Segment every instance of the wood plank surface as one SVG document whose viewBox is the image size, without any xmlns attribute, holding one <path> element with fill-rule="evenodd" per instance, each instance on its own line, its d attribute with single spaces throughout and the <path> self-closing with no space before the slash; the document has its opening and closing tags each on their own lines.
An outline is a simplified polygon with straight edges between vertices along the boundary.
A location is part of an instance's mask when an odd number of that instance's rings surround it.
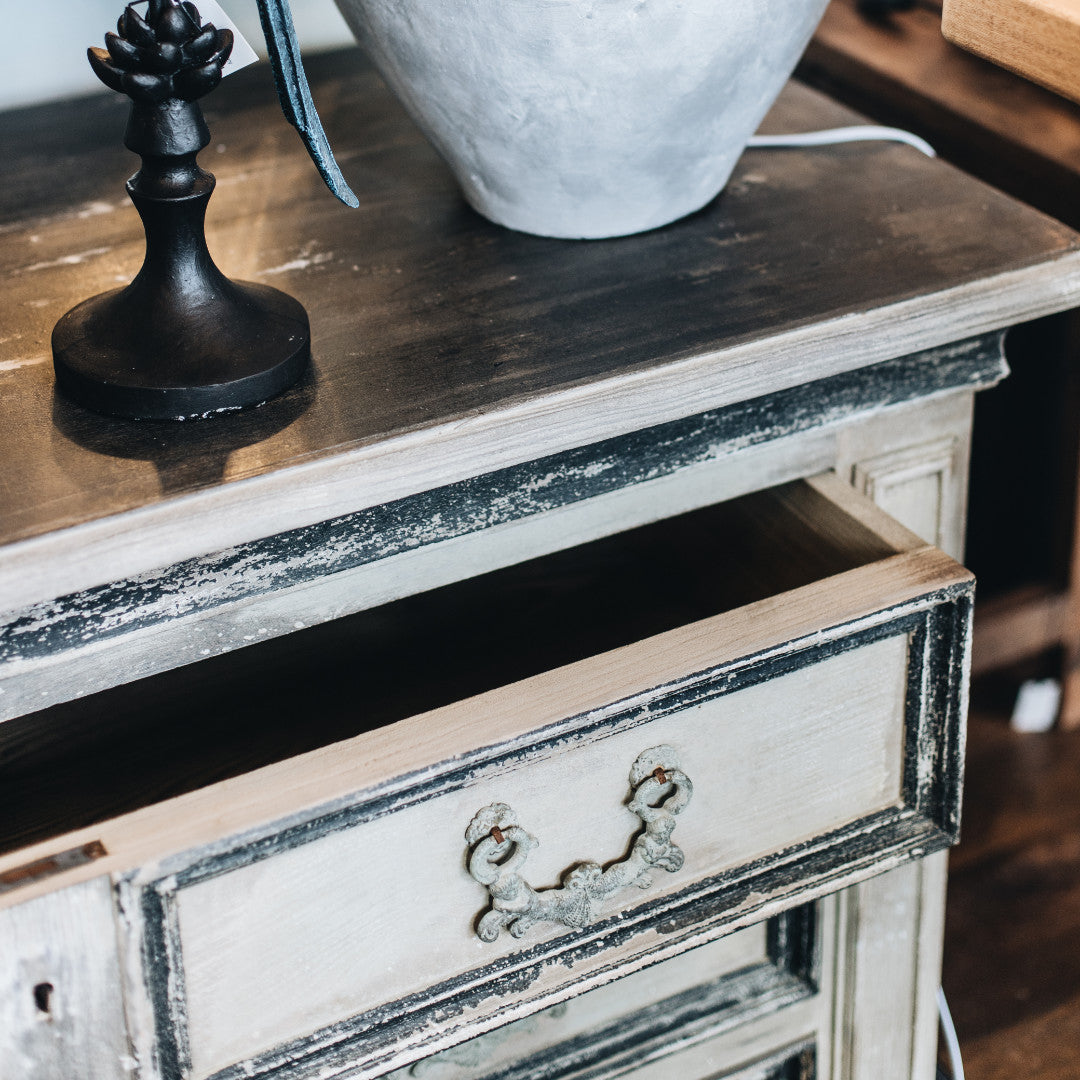
<svg viewBox="0 0 1080 1080">
<path fill-rule="evenodd" d="M 972 52 L 1075 101 L 1080 99 L 1080 6 L 1076 0 L 944 0 L 942 11 L 942 30 L 947 39 Z"/>
<path fill-rule="evenodd" d="M 142 240 L 119 183 L 131 161 L 117 144 L 123 112 L 105 98 L 20 111 L 0 120 L 5 133 L 39 132 L 33 140 L 8 139 L 0 196 L 3 343 L 0 347 L 0 454 L 19 465 L 0 478 L 0 606 L 16 607 L 456 480 L 469 475 L 965 336 L 1080 301 L 1080 249 L 1073 233 L 907 148 L 879 144 L 747 154 L 724 195 L 704 211 L 667 229 L 624 240 L 580 244 L 538 239 L 491 227 L 465 207 L 445 168 L 354 52 L 313 63 L 320 107 L 363 206 L 352 214 L 325 195 L 292 132 L 278 119 L 266 72 L 259 68 L 228 79 L 211 103 L 215 143 L 204 156 L 220 179 L 208 223 L 212 248 L 228 274 L 283 285 L 308 305 L 314 329 L 315 372 L 305 384 L 260 410 L 203 425 L 144 425 L 98 419 L 54 399 L 48 349 L 51 324 L 71 304 L 134 273 Z M 773 130 L 839 125 L 853 116 L 803 88 L 791 87 L 768 121 Z M 60 160 L 71 184 L 37 179 L 44 158 Z"/>
<path fill-rule="evenodd" d="M 1008 728 L 1015 686 L 987 680 L 976 686 L 969 732 L 963 837 L 951 854 L 942 979 L 956 1024 L 969 1080 L 1073 1080 L 1077 1072 L 1077 1047 L 1080 1043 L 1080 792 L 1076 780 L 1080 767 L 1080 731 L 1019 734 Z"/>
</svg>

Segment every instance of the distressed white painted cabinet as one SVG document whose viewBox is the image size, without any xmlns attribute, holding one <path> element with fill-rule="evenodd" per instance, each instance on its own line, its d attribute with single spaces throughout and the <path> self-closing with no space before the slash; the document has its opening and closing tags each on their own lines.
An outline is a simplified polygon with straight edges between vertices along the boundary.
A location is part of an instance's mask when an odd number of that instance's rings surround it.
<svg viewBox="0 0 1080 1080">
<path fill-rule="evenodd" d="M 747 156 L 719 202 L 671 229 L 611 244 L 569 245 L 501 232 L 462 207 L 449 174 L 352 52 L 323 59 L 316 87 L 329 100 L 370 101 L 369 141 L 341 151 L 366 178 L 367 204 L 350 217 L 320 195 L 299 150 L 264 136 L 276 124 L 258 72 L 236 76 L 217 122 L 221 216 L 212 243 L 294 291 L 312 311 L 314 376 L 259 411 L 183 428 L 104 422 L 52 398 L 46 350 L 50 321 L 139 251 L 134 222 L 44 193 L 42 206 L 6 204 L 2 312 L 15 337 L 0 344 L 0 399 L 25 441 L 0 500 L 0 1076 L 14 1080 L 360 1080 L 379 1076 L 519 1080 L 628 1076 L 638 1080 L 928 1080 L 933 1074 L 946 848 L 958 836 L 972 578 L 960 565 L 972 396 L 1006 374 L 999 331 L 1014 322 L 1080 302 L 1080 243 L 1072 233 L 908 148 L 870 146 Z M 52 106 L 49 138 L 78 165 L 101 152 L 78 141 L 108 117 L 96 102 Z M 830 126 L 850 117 L 824 99 L 793 85 L 770 118 L 773 127 Z M 75 272 L 61 254 L 75 244 L 87 253 Z"/>
</svg>

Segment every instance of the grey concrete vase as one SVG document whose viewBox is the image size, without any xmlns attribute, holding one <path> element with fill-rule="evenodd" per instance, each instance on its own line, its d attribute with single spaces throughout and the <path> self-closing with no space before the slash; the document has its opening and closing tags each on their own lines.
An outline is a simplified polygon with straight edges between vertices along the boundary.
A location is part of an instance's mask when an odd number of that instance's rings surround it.
<svg viewBox="0 0 1080 1080">
<path fill-rule="evenodd" d="M 828 0 L 336 0 L 346 20 L 413 117 L 452 167 L 470 203 L 489 219 L 514 229 L 553 237 L 594 238 L 624 235 L 663 225 L 706 205 L 723 188 L 744 146 L 787 79 L 823 13 Z"/>
</svg>

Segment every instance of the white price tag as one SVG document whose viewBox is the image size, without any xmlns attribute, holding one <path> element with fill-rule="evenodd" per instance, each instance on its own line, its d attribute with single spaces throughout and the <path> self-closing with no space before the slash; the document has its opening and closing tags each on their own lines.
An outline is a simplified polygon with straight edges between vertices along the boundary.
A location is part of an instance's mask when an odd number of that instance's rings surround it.
<svg viewBox="0 0 1080 1080">
<path fill-rule="evenodd" d="M 257 61 L 259 57 L 240 32 L 236 25 L 216 0 L 193 0 L 203 23 L 211 23 L 219 30 L 227 28 L 232 31 L 234 38 L 233 48 L 229 59 L 223 67 L 223 78 Z M 146 0 L 135 0 L 134 6 L 142 7 Z"/>
<path fill-rule="evenodd" d="M 223 76 L 227 76 L 259 60 L 257 54 L 241 33 L 233 21 L 216 0 L 193 0 L 204 23 L 211 22 L 218 29 L 230 29 L 234 36 L 234 43 L 231 55 L 223 69 Z"/>
</svg>

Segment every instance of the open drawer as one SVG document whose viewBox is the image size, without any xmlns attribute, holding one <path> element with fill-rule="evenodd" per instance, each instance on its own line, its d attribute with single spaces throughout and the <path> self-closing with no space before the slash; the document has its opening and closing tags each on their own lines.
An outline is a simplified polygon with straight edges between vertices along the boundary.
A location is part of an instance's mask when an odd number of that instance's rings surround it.
<svg viewBox="0 0 1080 1080">
<path fill-rule="evenodd" d="M 953 842 L 958 826 L 971 576 L 945 555 L 914 537 L 831 474 L 752 496 L 432 594 L 420 607 L 366 613 L 330 668 L 278 652 L 243 651 L 231 679 L 283 669 L 310 694 L 309 709 L 281 701 L 260 732 L 232 732 L 246 769 L 281 730 L 325 732 L 312 672 L 336 684 L 335 707 L 370 730 L 166 800 L 151 801 L 152 776 L 201 775 L 178 759 L 147 766 L 128 805 L 151 804 L 85 827 L 0 856 L 1 925 L 73 888 L 86 889 L 101 925 L 116 918 L 119 950 L 113 969 L 93 979 L 121 987 L 126 1023 L 144 1078 L 372 1077 Z M 229 755 L 229 709 L 213 693 L 191 710 L 191 725 L 222 734 L 201 751 L 209 762 Z M 356 677 L 362 641 L 391 648 L 397 667 Z M 441 678 L 446 704 L 406 716 L 419 691 Z M 551 656 L 574 661 L 507 684 L 506 673 Z M 161 684 L 172 701 L 197 680 L 200 664 Z M 491 689 L 451 701 L 465 667 Z M 25 959 L 37 946 L 25 918 L 15 949 Z M 321 655 L 326 641 L 306 630 L 293 645 Z M 154 714 L 142 716 L 143 739 L 158 746 Z M 718 612 L 665 630 L 674 618 Z M 653 635 L 610 649 L 642 629 Z M 94 956 L 110 953 L 97 932 Z"/>
</svg>

